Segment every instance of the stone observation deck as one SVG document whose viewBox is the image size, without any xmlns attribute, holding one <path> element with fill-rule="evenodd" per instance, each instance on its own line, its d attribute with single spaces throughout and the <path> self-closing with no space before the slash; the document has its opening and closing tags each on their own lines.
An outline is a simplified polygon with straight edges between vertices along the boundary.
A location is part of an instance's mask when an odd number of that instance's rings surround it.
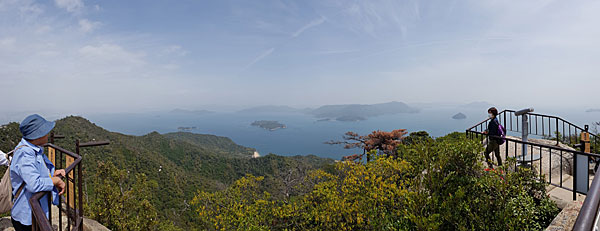
<svg viewBox="0 0 600 231">
<path fill-rule="evenodd" d="M 588 132 L 588 126 L 580 127 L 559 117 L 555 116 L 532 113 L 534 109 L 525 109 L 520 111 L 506 110 L 499 113 L 497 117 L 498 121 L 508 131 L 505 141 L 500 147 L 500 157 L 505 164 L 511 158 L 513 166 L 505 166 L 506 169 L 518 170 L 522 168 L 528 168 L 538 175 L 537 179 L 548 183 L 547 190 L 548 195 L 562 210 L 546 230 L 571 230 L 575 226 L 577 230 L 592 230 L 592 226 L 597 223 L 598 205 L 600 201 L 600 194 L 589 196 L 589 193 L 595 194 L 594 182 L 595 174 L 594 168 L 596 161 L 600 161 L 600 154 L 596 154 L 600 148 L 600 137 Z M 502 138 L 489 135 L 485 132 L 491 119 L 487 119 L 466 130 L 467 137 L 479 140 L 486 146 L 490 138 Z M 594 202 L 590 202 L 587 197 L 594 198 Z M 495 156 L 490 155 L 496 163 Z M 599 181 L 596 187 L 600 189 Z M 594 204 L 593 209 L 590 204 Z"/>
<path fill-rule="evenodd" d="M 547 179 L 545 180 L 554 183 L 552 184 L 574 185 L 572 173 L 573 169 L 573 153 L 561 153 L 560 151 L 541 149 L 541 152 L 534 151 L 534 156 L 540 158 L 532 158 L 531 164 L 533 168 L 538 174 L 542 171 L 541 174 Z M 586 195 L 581 194 L 577 194 L 576 200 L 572 200 L 572 191 L 550 184 L 546 188 L 548 196 L 557 204 L 561 211 L 546 230 L 551 230 L 555 231 L 562 230 L 571 230 L 578 215 Z M 545 145 L 551 145 L 575 151 L 575 149 L 565 144 L 561 143 L 557 145 L 555 141 L 544 139 L 529 139 L 529 142 Z M 522 144 L 513 145 L 508 146 L 508 152 L 512 157 L 514 152 L 518 156 L 522 156 Z M 506 163 L 507 143 L 500 145 L 500 152 L 503 162 Z M 590 184 L 594 178 L 593 171 L 593 165 L 589 165 L 590 177 Z M 521 139 L 521 137 L 507 136 L 507 138 L 516 139 Z M 483 140 L 484 145 L 487 145 L 487 141 Z M 529 160 L 527 157 L 521 160 Z"/>
</svg>

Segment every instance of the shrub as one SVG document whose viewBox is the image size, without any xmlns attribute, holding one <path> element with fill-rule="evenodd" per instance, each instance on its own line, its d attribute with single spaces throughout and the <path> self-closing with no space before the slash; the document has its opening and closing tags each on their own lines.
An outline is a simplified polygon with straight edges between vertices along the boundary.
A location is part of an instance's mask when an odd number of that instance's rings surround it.
<svg viewBox="0 0 600 231">
<path fill-rule="evenodd" d="M 249 175 L 241 179 L 224 191 L 211 193 L 199 192 L 192 202 L 204 228 L 212 230 L 540 230 L 547 226 L 559 210 L 546 195 L 544 183 L 536 181 L 534 173 L 526 169 L 484 169 L 482 163 L 482 147 L 479 143 L 465 139 L 464 134 L 435 139 L 430 139 L 397 146 L 397 156 L 375 151 L 370 153 L 374 159 L 369 162 L 344 161 L 335 164 L 335 170 L 328 172 L 317 170 L 311 172 L 297 190 L 302 193 L 285 201 L 275 200 L 267 194 L 258 191 L 262 178 Z"/>
</svg>

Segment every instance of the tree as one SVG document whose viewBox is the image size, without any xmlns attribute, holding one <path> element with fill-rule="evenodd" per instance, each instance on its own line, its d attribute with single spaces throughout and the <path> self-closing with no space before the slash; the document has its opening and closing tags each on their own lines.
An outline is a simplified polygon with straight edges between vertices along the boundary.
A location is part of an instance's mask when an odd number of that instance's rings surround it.
<svg viewBox="0 0 600 231">
<path fill-rule="evenodd" d="M 116 168 L 112 162 L 98 162 L 98 170 L 95 175 L 96 185 L 96 195 L 90 203 L 90 216 L 107 227 L 113 230 L 178 230 L 173 225 L 166 222 L 160 223 L 158 219 L 158 215 L 154 206 L 150 203 L 152 190 L 158 187 L 156 181 L 148 181 L 144 174 L 136 174 L 132 183 L 128 183 L 127 171 Z"/>
<path fill-rule="evenodd" d="M 481 144 L 457 133 L 427 142 L 418 142 L 410 144 L 402 144 L 397 147 L 397 155 L 375 155 L 372 161 L 366 162 L 343 161 L 335 164 L 335 171 L 314 170 L 304 180 L 300 191 L 304 192 L 285 201 L 272 198 L 269 194 L 259 191 L 262 178 L 249 175 L 236 182 L 226 190 L 211 193 L 199 192 L 192 203 L 199 218 L 205 222 L 203 228 L 210 230 L 541 230 L 550 223 L 559 210 L 546 194 L 544 180 L 537 181 L 538 175 L 528 169 L 505 169 L 487 170 L 483 168 L 481 152 L 483 148 Z"/>
<path fill-rule="evenodd" d="M 358 154 L 347 157 L 344 159 L 350 160 L 354 160 L 360 158 L 367 153 L 372 150 L 376 150 L 381 154 L 387 155 L 396 156 L 396 149 L 398 145 L 402 143 L 402 140 L 407 133 L 405 129 L 398 129 L 390 132 L 380 131 L 381 130 L 373 131 L 372 133 L 365 136 L 362 136 L 354 132 L 347 132 L 343 137 L 344 141 L 329 141 L 324 143 L 329 144 L 344 144 L 344 148 L 348 149 L 357 148 L 361 148 L 367 152 L 362 154 Z M 370 155 L 367 155 L 367 161 L 371 160 L 370 159 Z"/>
</svg>

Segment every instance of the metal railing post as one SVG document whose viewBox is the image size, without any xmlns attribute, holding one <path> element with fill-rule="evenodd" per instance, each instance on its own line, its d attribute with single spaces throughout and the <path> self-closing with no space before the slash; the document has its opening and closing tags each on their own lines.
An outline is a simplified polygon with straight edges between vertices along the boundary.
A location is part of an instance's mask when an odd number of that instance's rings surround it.
<svg viewBox="0 0 600 231">
<path fill-rule="evenodd" d="M 559 119 L 555 118 L 556 122 L 556 136 L 557 144 L 555 145 L 559 146 L 559 133 L 558 126 L 559 122 L 558 124 L 558 120 Z"/>
<path fill-rule="evenodd" d="M 82 205 L 81 184 L 81 175 L 82 177 L 81 170 L 81 162 L 78 166 L 77 180 L 78 182 L 78 191 L 79 193 L 77 197 L 78 202 L 80 211 L 78 213 L 77 209 L 74 209 L 76 219 L 78 220 L 74 221 L 77 223 L 83 216 L 82 212 Z M 76 151 L 75 153 L 80 156 L 81 156 L 80 151 L 80 141 L 78 138 L 76 141 Z M 80 223 L 79 228 L 78 226 L 79 231 L 83 231 L 82 230 L 83 223 Z M 76 201 L 73 201 L 74 206 L 75 205 Z M 72 193 L 75 193 L 75 189 L 74 192 Z"/>
<path fill-rule="evenodd" d="M 574 202 L 576 200 L 577 190 L 576 186 L 577 180 L 577 166 L 576 153 L 573 153 L 573 180 L 573 188 L 572 186 L 573 191 L 572 198 Z"/>
</svg>

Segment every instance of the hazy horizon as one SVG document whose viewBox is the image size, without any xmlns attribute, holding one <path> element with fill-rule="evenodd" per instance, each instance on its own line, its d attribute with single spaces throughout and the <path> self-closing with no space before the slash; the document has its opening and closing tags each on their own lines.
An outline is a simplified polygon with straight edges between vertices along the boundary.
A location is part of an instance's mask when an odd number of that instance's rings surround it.
<svg viewBox="0 0 600 231">
<path fill-rule="evenodd" d="M 87 114 L 162 111 L 175 109 L 238 108 L 266 105 L 287 105 L 300 108 L 332 104 L 368 104 L 397 101 L 409 104 L 457 104 L 484 101 L 512 107 L 600 108 L 600 103 L 593 101 L 600 78 L 595 77 L 600 68 L 594 60 L 600 59 L 600 30 L 596 25 L 600 18 L 600 2 L 584 1 L 387 1 L 296 1 L 278 0 L 254 2 L 242 1 L 171 1 L 61 0 L 46 1 L 24 0 L 0 0 L 0 106 L 5 115 L 29 113 L 54 114 Z"/>
<path fill-rule="evenodd" d="M 94 117 L 112 115 L 157 115 L 170 113 L 174 110 L 199 111 L 205 110 L 211 113 L 225 114 L 238 113 L 243 110 L 266 106 L 287 106 L 300 111 L 294 113 L 305 113 L 300 110 L 307 109 L 315 109 L 327 105 L 358 104 L 374 104 L 391 102 L 393 101 L 386 101 L 384 102 L 361 103 L 322 104 L 314 105 L 269 105 L 265 104 L 251 105 L 201 105 L 189 107 L 148 108 L 140 110 L 125 110 L 90 112 L 85 112 L 70 110 L 50 110 L 46 109 L 30 110 L 3 110 L 0 116 L 0 125 L 10 122 L 19 122 L 28 115 L 33 114 L 39 114 L 51 120 L 55 120 L 63 118 L 67 116 L 81 116 L 85 118 L 92 116 Z M 494 104 L 486 101 L 477 101 L 461 103 L 455 102 L 422 102 L 414 103 L 396 100 L 394 101 L 405 103 L 409 106 L 422 110 L 425 109 L 438 109 L 443 108 L 453 110 L 457 113 L 467 110 L 477 109 L 481 111 L 481 119 L 485 119 L 487 114 L 486 111 L 487 105 L 496 107 L 500 110 L 510 109 L 516 110 L 533 107 L 536 113 L 549 114 L 560 116 L 579 114 L 588 117 L 598 117 L 596 121 L 600 121 L 600 113 L 596 112 L 585 112 L 589 109 L 597 109 L 599 108 L 568 105 L 545 106 L 522 104 L 515 104 L 510 106 Z M 264 115 L 277 115 L 278 113 L 265 112 Z M 468 106 L 473 103 L 482 105 Z"/>
</svg>

